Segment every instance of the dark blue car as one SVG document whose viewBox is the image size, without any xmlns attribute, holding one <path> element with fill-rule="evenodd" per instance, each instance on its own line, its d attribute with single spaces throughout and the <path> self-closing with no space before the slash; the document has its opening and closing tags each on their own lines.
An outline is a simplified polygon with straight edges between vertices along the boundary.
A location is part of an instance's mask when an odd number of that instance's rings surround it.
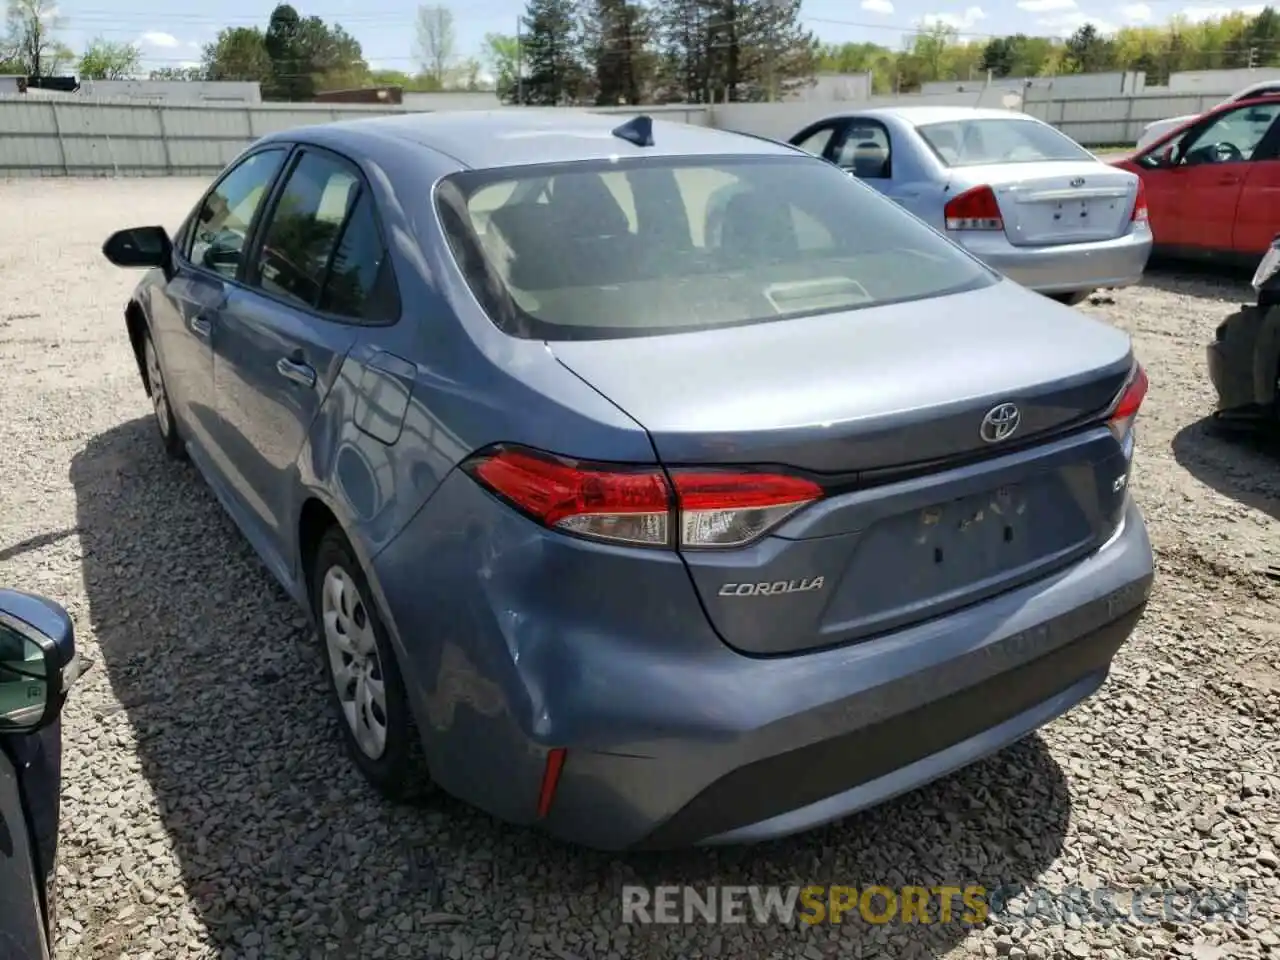
<svg viewBox="0 0 1280 960">
<path fill-rule="evenodd" d="M 0 589 L 0 957 L 4 960 L 43 960 L 51 955 L 61 756 L 60 712 L 66 692 L 80 671 L 72 624 L 64 609 L 41 597 Z"/>
</svg>

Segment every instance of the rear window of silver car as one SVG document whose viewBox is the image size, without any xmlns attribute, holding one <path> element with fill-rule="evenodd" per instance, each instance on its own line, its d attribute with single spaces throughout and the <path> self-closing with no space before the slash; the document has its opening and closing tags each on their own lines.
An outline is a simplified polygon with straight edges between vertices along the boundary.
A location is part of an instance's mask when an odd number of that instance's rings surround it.
<svg viewBox="0 0 1280 960">
<path fill-rule="evenodd" d="M 1069 138 L 1052 127 L 1031 120 L 994 118 L 966 119 L 924 124 L 917 127 L 918 132 L 943 163 L 951 167 L 1030 162 L 1094 160 L 1093 156 Z"/>
<path fill-rule="evenodd" d="M 999 282 L 996 275 L 919 221 L 829 163 L 806 157 L 666 157 L 466 171 L 446 177 L 436 188 L 436 202 L 449 245 L 476 298 L 499 327 L 511 335 L 550 340 L 612 339 L 707 329 L 786 319 L 940 296 Z"/>
</svg>

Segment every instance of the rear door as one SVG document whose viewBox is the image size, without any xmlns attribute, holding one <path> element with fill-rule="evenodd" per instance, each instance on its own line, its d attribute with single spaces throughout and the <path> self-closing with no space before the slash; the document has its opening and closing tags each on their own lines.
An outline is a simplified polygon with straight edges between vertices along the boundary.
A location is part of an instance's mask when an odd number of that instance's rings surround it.
<svg viewBox="0 0 1280 960">
<path fill-rule="evenodd" d="M 0 957 L 15 960 L 46 960 L 50 955 L 42 905 L 37 886 L 35 856 L 24 812 L 18 774 L 10 754 L 10 745 L 0 735 Z"/>
<path fill-rule="evenodd" d="M 233 493 L 257 524 L 270 554 L 288 570 L 284 558 L 295 514 L 296 462 L 308 432 L 363 324 L 386 305 L 381 267 L 385 262 L 369 191 L 356 165 L 329 151 L 306 146 L 296 152 L 255 236 L 244 287 L 234 291 L 225 307 L 216 344 L 214 378 L 222 442 L 234 455 Z"/>
</svg>

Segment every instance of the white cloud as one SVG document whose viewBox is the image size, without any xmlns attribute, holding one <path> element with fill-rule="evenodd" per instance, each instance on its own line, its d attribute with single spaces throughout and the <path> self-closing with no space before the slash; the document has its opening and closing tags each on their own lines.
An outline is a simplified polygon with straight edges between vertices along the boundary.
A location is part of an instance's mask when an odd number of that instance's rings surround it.
<svg viewBox="0 0 1280 960">
<path fill-rule="evenodd" d="M 148 31 L 142 35 L 140 39 L 143 44 L 152 47 L 169 49 L 180 46 L 180 41 L 172 35 L 164 32 L 156 31 Z"/>
<path fill-rule="evenodd" d="M 1125 5 L 1120 8 L 1121 17 L 1127 22 L 1132 23 L 1142 23 L 1150 21 L 1153 15 L 1151 7 L 1147 3 L 1139 2 Z"/>
<path fill-rule="evenodd" d="M 961 31 L 971 28 L 986 17 L 986 13 L 978 6 L 970 6 L 961 13 L 931 13 L 922 17 L 920 23 L 924 26 L 939 23 Z"/>
<path fill-rule="evenodd" d="M 1201 22 L 1213 19 L 1218 19 L 1232 13 L 1243 13 L 1250 16 L 1255 16 L 1263 10 L 1265 4 L 1255 4 L 1251 5 L 1233 5 L 1195 6 L 1184 8 L 1179 15 L 1189 21 L 1194 22 Z"/>
<path fill-rule="evenodd" d="M 888 0 L 862 0 L 860 5 L 862 9 L 870 12 L 888 15 L 894 13 L 894 4 Z"/>
<path fill-rule="evenodd" d="M 1071 10 L 1049 17 L 1039 19 L 1037 22 L 1057 36 L 1068 37 L 1086 23 L 1092 24 L 1100 35 L 1113 34 L 1118 30 L 1116 23 L 1091 15 L 1079 10 Z"/>
<path fill-rule="evenodd" d="M 1034 13 L 1072 9 L 1076 7 L 1076 0 L 1020 0 L 1016 5 L 1022 9 Z"/>
</svg>

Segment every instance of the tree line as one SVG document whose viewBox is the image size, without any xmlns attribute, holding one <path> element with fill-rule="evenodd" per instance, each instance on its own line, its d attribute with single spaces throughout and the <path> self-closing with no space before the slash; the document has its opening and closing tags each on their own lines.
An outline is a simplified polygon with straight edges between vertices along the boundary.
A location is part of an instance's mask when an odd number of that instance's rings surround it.
<svg viewBox="0 0 1280 960">
<path fill-rule="evenodd" d="M 416 70 L 371 69 L 357 40 L 340 25 L 302 14 L 289 3 L 278 4 L 262 27 L 228 27 L 203 48 L 198 65 L 162 67 L 145 72 L 153 79 L 258 81 L 268 100 L 309 100 L 320 91 L 377 85 L 395 85 L 411 91 L 494 89 L 504 102 L 543 105 L 740 102 L 768 100 L 811 82 L 815 73 L 871 73 L 875 93 L 911 92 L 927 82 L 1131 70 L 1145 71 L 1148 85 L 1164 84 L 1171 73 L 1182 70 L 1280 66 L 1280 17 L 1270 6 L 1255 15 L 1237 12 L 1196 23 L 1177 16 L 1164 25 L 1123 28 L 1108 36 L 1087 22 L 1066 39 L 1015 34 L 972 39 L 939 22 L 911 32 L 899 49 L 872 43 L 822 44 L 803 26 L 799 0 L 528 0 L 517 34 L 488 34 L 476 55 L 460 55 L 453 12 L 445 5 L 419 6 L 414 23 Z M 59 38 L 67 23 L 52 0 L 6 0 L 5 32 L 0 37 L 0 73 L 51 76 L 71 72 L 83 79 L 121 79 L 142 76 L 143 55 L 138 45 L 94 38 L 78 56 Z"/>
<path fill-rule="evenodd" d="M 1064 40 L 1019 34 L 966 40 L 952 27 L 936 23 L 912 35 L 899 51 L 869 42 L 822 46 L 818 54 L 819 69 L 828 73 L 871 72 L 875 93 L 918 90 L 924 82 L 985 79 L 989 71 L 993 77 L 1035 77 L 1128 70 L 1145 72 L 1147 85 L 1166 85 L 1170 74 L 1178 71 L 1280 66 L 1280 16 L 1269 6 L 1253 16 L 1238 12 L 1195 23 L 1178 16 L 1159 26 L 1125 27 L 1108 36 L 1087 22 Z"/>
</svg>

